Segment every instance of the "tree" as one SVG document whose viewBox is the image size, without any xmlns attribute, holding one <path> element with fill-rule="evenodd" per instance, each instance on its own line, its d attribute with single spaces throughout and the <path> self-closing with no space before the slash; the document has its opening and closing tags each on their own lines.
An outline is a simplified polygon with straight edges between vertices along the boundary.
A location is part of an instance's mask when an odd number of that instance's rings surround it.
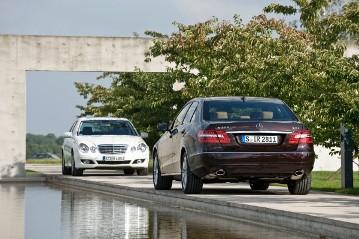
<svg viewBox="0 0 359 239">
<path fill-rule="evenodd" d="M 27 133 L 26 138 L 26 158 L 29 159 L 36 153 L 51 153 L 55 154 L 60 157 L 61 155 L 61 148 L 63 141 L 63 137 L 57 137 L 53 134 L 47 134 L 46 136 L 42 135 L 36 135 Z"/>
<path fill-rule="evenodd" d="M 263 10 L 266 12 L 271 12 L 280 13 L 286 15 L 291 15 L 300 12 L 300 23 L 302 28 L 309 33 L 313 39 L 314 44 L 313 45 L 320 48 L 328 48 L 333 44 L 337 44 L 341 40 L 353 39 L 358 45 L 359 41 L 359 1 L 339 0 L 319 0 L 315 1 L 307 0 L 292 0 L 296 6 L 285 6 L 278 4 L 271 4 Z"/>
<path fill-rule="evenodd" d="M 358 55 L 354 55 L 350 57 L 344 57 L 340 50 L 335 57 L 330 57 L 326 53 L 331 52 L 333 48 L 341 48 L 345 49 L 345 44 L 349 39 L 359 45 L 359 1 L 354 1 L 334 0 L 330 1 L 326 0 L 315 1 L 303 0 L 293 0 L 297 7 L 272 4 L 265 9 L 266 12 L 273 12 L 285 14 L 293 14 L 300 11 L 301 26 L 308 34 L 312 40 L 312 47 L 317 49 L 328 57 L 328 61 L 336 62 L 329 67 L 320 63 L 319 67 L 323 67 L 323 73 L 327 77 L 338 80 L 333 86 L 330 80 L 325 86 L 332 89 L 328 92 L 324 92 L 311 106 L 311 112 L 315 113 L 313 120 L 313 125 L 316 129 L 318 142 L 328 147 L 339 146 L 339 135 L 338 131 L 340 123 L 346 124 L 353 131 L 354 137 L 354 148 L 358 156 L 359 136 L 358 109 L 359 105 L 358 96 Z"/>
<path fill-rule="evenodd" d="M 303 18 L 303 26 L 308 28 L 298 29 L 287 25 L 283 20 L 269 19 L 264 15 L 256 16 L 247 24 L 243 24 L 239 16 L 234 16 L 233 21 L 220 21 L 215 18 L 192 25 L 175 24 L 179 30 L 165 39 L 161 33 L 147 32 L 147 34 L 154 37 L 154 45 L 147 54 L 148 60 L 154 57 L 163 56 L 174 65 L 164 74 L 156 74 L 144 73 L 138 70 L 134 73 L 117 73 L 110 89 L 104 89 L 103 94 L 97 92 L 99 87 L 77 84 L 80 93 L 84 96 L 92 95 L 86 107 L 81 108 L 87 113 L 125 115 L 142 127 L 152 127 L 153 123 L 171 119 L 176 111 L 175 106 L 179 107 L 190 98 L 205 96 L 244 95 L 270 97 L 283 99 L 311 129 L 317 143 L 330 147 L 339 146 L 339 124 L 344 123 L 353 130 L 356 150 L 358 149 L 359 135 L 358 127 L 359 123 L 359 61 L 358 56 L 344 57 L 345 46 L 339 43 L 341 34 L 353 33 L 345 28 L 345 33 L 341 30 L 333 31 L 329 40 L 323 37 L 324 32 L 309 28 L 310 19 L 318 27 L 329 21 L 313 15 Z M 346 4 L 339 21 L 353 15 Z M 185 87 L 178 91 L 173 91 L 172 84 L 177 81 L 184 83 Z M 350 26 L 358 24 L 356 18 L 352 16 Z M 296 1 L 304 6 L 305 1 Z M 301 15 L 305 14 L 303 6 Z M 311 4 L 317 1 L 310 1 Z"/>
</svg>

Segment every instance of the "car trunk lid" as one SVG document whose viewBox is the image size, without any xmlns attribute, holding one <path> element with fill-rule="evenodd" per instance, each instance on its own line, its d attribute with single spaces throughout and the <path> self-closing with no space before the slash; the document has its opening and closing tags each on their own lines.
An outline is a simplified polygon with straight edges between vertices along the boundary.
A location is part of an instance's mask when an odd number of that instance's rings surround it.
<svg viewBox="0 0 359 239">
<path fill-rule="evenodd" d="M 210 123 L 202 133 L 203 136 L 212 139 L 203 143 L 211 144 L 215 143 L 216 136 L 212 134 L 217 135 L 218 140 L 222 147 L 221 148 L 225 151 L 252 152 L 269 152 L 292 151 L 297 149 L 298 144 L 293 141 L 292 132 L 300 132 L 306 129 L 301 122 L 293 121 L 273 122 L 263 121 L 246 122 Z M 218 145 L 213 147 L 218 149 Z M 301 133 L 298 137 L 302 137 Z"/>
</svg>

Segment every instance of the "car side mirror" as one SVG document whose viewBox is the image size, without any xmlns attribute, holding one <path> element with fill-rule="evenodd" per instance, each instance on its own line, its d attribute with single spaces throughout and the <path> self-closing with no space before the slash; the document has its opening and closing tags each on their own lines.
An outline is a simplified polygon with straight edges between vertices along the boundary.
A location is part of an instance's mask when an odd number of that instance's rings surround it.
<svg viewBox="0 0 359 239">
<path fill-rule="evenodd" d="M 148 138 L 149 136 L 147 132 L 140 132 L 140 136 L 143 138 Z"/>
<path fill-rule="evenodd" d="M 168 130 L 168 123 L 159 123 L 157 126 L 157 130 L 162 131 L 160 132 L 164 132 Z"/>
<path fill-rule="evenodd" d="M 72 132 L 65 132 L 63 136 L 65 137 L 63 138 L 72 138 Z"/>
</svg>

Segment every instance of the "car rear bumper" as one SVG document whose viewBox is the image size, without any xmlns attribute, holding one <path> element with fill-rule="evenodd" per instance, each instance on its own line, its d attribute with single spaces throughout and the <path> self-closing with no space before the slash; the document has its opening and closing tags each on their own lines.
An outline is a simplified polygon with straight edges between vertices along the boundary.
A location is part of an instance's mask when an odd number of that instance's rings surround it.
<svg viewBox="0 0 359 239">
<path fill-rule="evenodd" d="M 189 164 L 191 169 L 197 176 L 202 178 L 206 176 L 224 178 L 241 178 L 245 179 L 254 178 L 290 178 L 296 171 L 301 170 L 305 175 L 312 171 L 315 159 L 315 154 L 311 152 L 275 152 L 271 153 L 265 152 L 246 153 L 238 152 L 207 152 L 205 153 L 198 154 L 189 158 Z"/>
</svg>

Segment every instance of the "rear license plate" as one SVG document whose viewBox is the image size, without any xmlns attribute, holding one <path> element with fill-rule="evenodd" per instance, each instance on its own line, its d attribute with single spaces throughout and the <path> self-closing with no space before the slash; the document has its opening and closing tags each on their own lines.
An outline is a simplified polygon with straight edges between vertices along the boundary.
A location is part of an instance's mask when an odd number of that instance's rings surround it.
<svg viewBox="0 0 359 239">
<path fill-rule="evenodd" d="M 272 136 L 254 135 L 242 135 L 241 142 L 243 143 L 247 143 L 264 144 L 278 144 L 278 136 Z"/>
<path fill-rule="evenodd" d="M 124 161 L 125 159 L 125 157 L 123 156 L 103 156 L 103 160 L 106 161 Z"/>
</svg>

